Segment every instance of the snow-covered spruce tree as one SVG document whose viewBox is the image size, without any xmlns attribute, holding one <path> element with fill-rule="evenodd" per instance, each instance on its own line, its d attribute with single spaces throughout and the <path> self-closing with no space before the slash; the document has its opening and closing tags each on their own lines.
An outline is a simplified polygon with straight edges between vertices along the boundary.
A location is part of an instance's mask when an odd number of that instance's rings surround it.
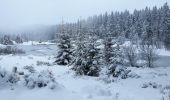
<svg viewBox="0 0 170 100">
<path fill-rule="evenodd" d="M 166 30 L 165 31 L 165 38 L 164 42 L 167 49 L 170 50 L 170 9 L 167 13 L 167 16 L 165 17 L 167 17 L 165 21 L 165 24 L 167 25 L 164 26 Z"/>
<path fill-rule="evenodd" d="M 70 38 L 69 33 L 65 33 L 63 28 L 62 31 L 60 35 L 60 39 L 58 45 L 58 52 L 55 63 L 57 63 L 59 65 L 67 65 L 72 61 L 73 47 L 71 43 L 71 39 Z"/>
<path fill-rule="evenodd" d="M 81 30 L 81 23 L 79 23 L 79 28 L 78 35 L 77 39 L 78 38 L 76 42 L 77 47 L 75 51 L 75 59 L 73 64 L 73 68 L 71 69 L 75 70 L 76 74 L 79 75 L 96 76 L 100 75 L 99 74 L 100 69 L 99 66 L 99 58 L 98 53 L 99 55 L 99 50 L 96 46 L 96 40 L 93 32 L 88 35 L 83 34 Z M 88 40 L 84 40 L 88 38 L 86 37 L 87 35 L 89 39 Z"/>
<path fill-rule="evenodd" d="M 127 78 L 127 76 L 130 71 L 129 69 L 128 71 L 124 65 L 124 57 L 121 49 L 120 48 L 119 43 L 115 43 L 113 47 L 113 54 L 110 64 L 111 62 L 111 64 L 108 69 L 108 75 L 114 77 L 119 77 L 123 79 Z"/>
<path fill-rule="evenodd" d="M 112 63 L 113 55 L 114 57 L 113 46 L 112 48 L 113 44 L 114 46 L 113 39 L 108 33 L 107 36 L 106 35 L 103 41 L 104 46 L 103 53 L 103 58 L 105 65 L 110 65 Z M 109 36 L 110 36 L 110 37 L 109 38 Z"/>
<path fill-rule="evenodd" d="M 98 76 L 99 74 L 100 69 L 99 58 L 100 60 L 99 52 L 99 48 L 96 47 L 96 40 L 94 36 L 93 35 L 90 39 L 90 42 L 86 45 L 88 45 L 87 48 L 88 48 L 86 62 L 87 60 L 87 63 L 85 67 L 87 70 L 87 72 L 86 72 L 88 76 Z"/>
</svg>

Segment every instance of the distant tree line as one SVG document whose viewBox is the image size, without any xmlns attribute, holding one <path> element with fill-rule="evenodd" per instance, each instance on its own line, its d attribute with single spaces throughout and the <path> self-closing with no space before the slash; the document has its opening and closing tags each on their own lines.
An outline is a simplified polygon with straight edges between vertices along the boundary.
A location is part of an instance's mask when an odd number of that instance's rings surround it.
<svg viewBox="0 0 170 100">
<path fill-rule="evenodd" d="M 96 16 L 90 17 L 86 20 L 80 20 L 78 22 L 74 23 L 68 23 L 64 25 L 65 28 L 68 34 L 69 33 L 70 34 L 72 38 L 76 38 L 76 34 L 78 33 L 78 23 L 81 21 L 82 25 L 82 31 L 85 35 L 93 26 L 93 30 L 95 31 L 95 35 L 99 37 L 101 39 L 105 38 L 108 34 L 113 37 L 118 38 L 118 37 L 122 38 L 122 41 L 125 41 L 126 39 L 130 40 L 134 43 L 149 44 L 154 45 L 158 48 L 160 48 L 164 45 L 167 49 L 170 48 L 170 11 L 169 7 L 167 3 L 165 3 L 162 7 L 158 8 L 156 6 L 151 9 L 147 6 L 145 9 L 139 10 L 134 10 L 133 14 L 126 10 L 123 12 L 115 12 L 107 13 Z M 62 25 L 57 25 L 57 29 L 56 33 L 60 34 L 61 26 Z"/>
<path fill-rule="evenodd" d="M 14 45 L 12 44 L 17 43 L 18 44 L 23 43 L 23 38 L 19 35 L 14 35 L 16 36 L 12 35 L 15 36 L 11 38 L 11 35 L 4 35 L 0 37 L 0 44 L 7 45 Z"/>
</svg>

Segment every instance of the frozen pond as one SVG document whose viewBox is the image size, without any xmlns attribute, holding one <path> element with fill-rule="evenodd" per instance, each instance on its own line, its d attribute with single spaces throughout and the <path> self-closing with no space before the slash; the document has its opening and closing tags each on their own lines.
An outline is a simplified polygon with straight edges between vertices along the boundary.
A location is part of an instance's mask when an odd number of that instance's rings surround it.
<svg viewBox="0 0 170 100">
<path fill-rule="evenodd" d="M 55 45 L 19 45 L 16 47 L 23 49 L 26 53 L 26 55 L 30 55 L 31 54 L 32 55 L 39 56 L 54 55 L 56 54 L 57 50 L 57 46 Z"/>
<path fill-rule="evenodd" d="M 160 56 L 158 60 L 156 61 L 156 65 L 158 65 L 160 67 L 170 67 L 170 56 Z"/>
</svg>

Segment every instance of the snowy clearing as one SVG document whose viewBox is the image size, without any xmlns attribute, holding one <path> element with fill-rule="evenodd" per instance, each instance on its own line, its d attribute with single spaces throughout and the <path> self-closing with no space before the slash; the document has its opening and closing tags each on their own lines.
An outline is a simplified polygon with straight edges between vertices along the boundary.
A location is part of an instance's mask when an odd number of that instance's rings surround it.
<svg viewBox="0 0 170 100">
<path fill-rule="evenodd" d="M 21 85 L 19 85 L 8 87 L 1 87 L 0 91 L 0 95 L 3 100 L 48 100 L 46 99 L 53 100 L 59 99 L 62 100 L 118 100 L 163 100 L 168 100 L 168 96 L 170 91 L 170 67 L 166 67 L 151 68 L 153 69 L 147 68 L 134 68 L 130 67 L 131 71 L 130 73 L 131 77 L 126 79 L 119 79 L 114 81 L 106 77 L 93 77 L 83 76 L 79 77 L 75 76 L 73 71 L 69 70 L 71 68 L 66 66 L 53 65 L 56 47 L 51 45 L 38 45 L 34 46 L 24 45 L 20 46 L 27 51 L 26 55 L 0 55 L 0 62 L 1 68 L 8 71 L 12 71 L 13 67 L 16 66 L 18 67 L 18 71 L 23 71 L 27 73 L 23 66 L 33 66 L 36 71 L 40 72 L 46 70 L 52 71 L 56 80 L 57 84 L 56 89 L 52 90 L 47 87 L 43 88 L 39 88 L 29 89 Z M 44 65 L 38 65 L 37 62 L 47 62 L 50 66 Z M 51 53 L 46 53 L 50 51 L 54 51 Z M 18 83 L 21 84 L 23 83 Z"/>
</svg>

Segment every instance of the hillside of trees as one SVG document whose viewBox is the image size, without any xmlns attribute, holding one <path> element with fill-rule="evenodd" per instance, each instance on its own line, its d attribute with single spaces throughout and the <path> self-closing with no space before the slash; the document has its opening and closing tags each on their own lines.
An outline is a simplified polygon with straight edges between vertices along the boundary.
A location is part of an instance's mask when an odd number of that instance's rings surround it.
<svg viewBox="0 0 170 100">
<path fill-rule="evenodd" d="M 142 10 L 135 10 L 132 14 L 128 12 L 130 11 L 110 13 L 110 14 L 106 13 L 102 15 L 96 16 L 91 17 L 86 20 L 80 20 L 76 23 L 69 23 L 58 25 L 57 32 L 56 36 L 58 41 L 57 42 L 59 51 L 58 52 L 56 63 L 60 65 L 69 65 L 73 66 L 73 70 L 79 75 L 98 76 L 102 69 L 107 69 L 106 74 L 110 76 L 116 77 L 127 78 L 127 74 L 131 71 L 125 69 L 129 66 L 134 67 L 147 67 L 152 68 L 158 66 L 153 63 L 159 58 L 156 52 L 157 49 L 162 48 L 170 49 L 170 11 L 169 7 L 166 2 L 161 8 L 154 7 L 151 9 L 147 7 Z M 128 45 L 124 45 L 128 41 L 129 43 Z"/>
<path fill-rule="evenodd" d="M 144 9 L 140 10 L 136 10 L 132 13 L 126 10 L 127 11 L 121 12 L 115 12 L 107 13 L 90 17 L 86 20 L 84 20 L 80 19 L 78 22 L 74 23 L 66 23 L 64 26 L 65 30 L 72 38 L 76 38 L 79 30 L 79 25 L 81 22 L 81 33 L 85 35 L 85 34 L 92 33 L 92 30 L 94 35 L 98 36 L 99 39 L 103 39 L 109 35 L 109 36 L 117 38 L 122 38 L 122 42 L 128 39 L 134 43 L 138 43 L 154 45 L 158 48 L 160 48 L 164 47 L 168 49 L 170 48 L 170 11 L 169 6 L 166 2 L 162 7 L 158 8 L 156 6 L 152 8 L 147 7 Z M 61 33 L 62 25 L 57 25 L 57 32 L 55 32 L 59 34 Z"/>
</svg>

